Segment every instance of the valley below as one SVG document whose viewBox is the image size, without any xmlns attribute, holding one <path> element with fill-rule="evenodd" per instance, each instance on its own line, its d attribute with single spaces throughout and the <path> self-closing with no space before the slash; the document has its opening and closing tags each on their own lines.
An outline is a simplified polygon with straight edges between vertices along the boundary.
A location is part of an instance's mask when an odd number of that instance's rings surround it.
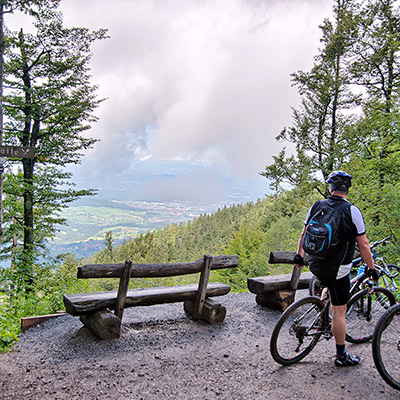
<svg viewBox="0 0 400 400">
<path fill-rule="evenodd" d="M 62 217 L 66 219 L 66 224 L 58 226 L 59 231 L 54 239 L 48 245 L 51 257 L 63 253 L 73 253 L 78 258 L 86 258 L 105 248 L 104 242 L 106 233 L 111 231 L 114 245 L 152 230 L 162 228 L 167 225 L 185 223 L 202 214 L 212 213 L 218 209 L 219 205 L 215 204 L 184 202 L 179 201 L 163 202 L 130 201 L 105 200 L 94 198 L 85 198 L 75 202 L 68 208 L 63 211 Z"/>
</svg>

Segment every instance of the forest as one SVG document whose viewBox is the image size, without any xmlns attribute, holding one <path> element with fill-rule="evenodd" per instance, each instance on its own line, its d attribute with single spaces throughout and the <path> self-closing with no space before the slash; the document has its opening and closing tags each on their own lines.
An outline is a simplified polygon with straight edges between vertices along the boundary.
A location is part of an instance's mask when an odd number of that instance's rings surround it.
<svg viewBox="0 0 400 400">
<path fill-rule="evenodd" d="M 328 195 L 325 179 L 334 170 L 344 170 L 354 176 L 348 199 L 363 211 L 369 240 L 374 241 L 390 235 L 392 244 L 384 249 L 392 263 L 399 263 L 400 191 L 400 8 L 395 0 L 333 0 L 333 18 L 321 21 L 320 47 L 310 70 L 293 72 L 291 79 L 301 99 L 300 105 L 292 110 L 292 124 L 277 132 L 276 140 L 282 143 L 282 149 L 261 172 L 273 193 L 254 203 L 238 204 L 221 208 L 211 215 L 204 214 L 192 220 L 145 233 L 114 246 L 111 231 L 105 235 L 105 248 L 86 261 L 68 253 L 52 260 L 46 254 L 46 242 L 54 236 L 57 223 L 65 223 L 58 213 L 76 198 L 95 194 L 94 190 L 76 190 L 72 178 L 65 170 L 65 165 L 79 163 L 82 150 L 95 146 L 96 140 L 84 135 L 96 121 L 95 110 L 102 100 L 96 96 L 96 87 L 90 83 L 91 44 L 108 36 L 106 29 L 68 28 L 63 26 L 62 14 L 57 11 L 60 0 L 0 0 L 0 25 L 1 139 L 3 144 L 34 147 L 34 159 L 11 159 L 0 174 L 1 210 L 1 257 L 11 265 L 0 270 L 0 349 L 6 351 L 18 337 L 20 317 L 51 313 L 63 309 L 62 294 L 86 291 L 108 290 L 115 287 L 115 282 L 90 282 L 76 280 L 76 267 L 86 263 L 122 262 L 127 259 L 137 262 L 155 262 L 192 261 L 208 254 L 239 254 L 239 268 L 233 271 L 214 271 L 212 278 L 230 284 L 235 291 L 246 291 L 248 277 L 282 273 L 291 270 L 290 266 L 272 266 L 268 264 L 269 252 L 275 250 L 295 251 L 307 211 L 315 200 Z M 32 18 L 36 33 L 10 32 L 3 23 L 11 11 L 24 12 Z M 131 281 L 132 287 L 164 284 L 160 279 L 138 280 Z"/>
</svg>

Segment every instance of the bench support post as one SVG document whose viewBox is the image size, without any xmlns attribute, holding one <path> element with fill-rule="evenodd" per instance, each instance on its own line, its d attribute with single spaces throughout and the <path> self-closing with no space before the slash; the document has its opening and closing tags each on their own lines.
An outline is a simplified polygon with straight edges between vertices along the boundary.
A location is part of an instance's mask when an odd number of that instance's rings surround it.
<svg viewBox="0 0 400 400">
<path fill-rule="evenodd" d="M 222 322 L 225 318 L 226 314 L 226 308 L 222 305 L 214 300 L 210 299 L 211 298 L 206 298 L 203 305 L 202 313 L 200 319 L 207 322 L 211 324 Z M 184 301 L 184 311 L 193 317 L 194 301 Z"/>
<path fill-rule="evenodd" d="M 103 340 L 117 339 L 120 335 L 120 331 L 121 321 L 118 317 L 108 310 L 101 310 L 87 315 L 81 315 L 80 318 L 81 322 L 93 333 L 98 337 Z"/>
<path fill-rule="evenodd" d="M 295 291 L 291 290 L 281 290 L 274 292 L 270 293 L 258 294 L 256 296 L 256 303 L 261 306 L 281 311 L 285 311 L 287 307 L 291 305 L 294 301 L 295 297 Z"/>
<path fill-rule="evenodd" d="M 198 289 L 194 305 L 193 313 L 193 317 L 200 320 L 203 309 L 205 299 L 206 295 L 207 286 L 210 274 L 211 267 L 212 263 L 212 257 L 208 255 L 204 255 L 203 268 L 201 272 L 199 282 Z"/>
<path fill-rule="evenodd" d="M 125 262 L 123 273 L 120 279 L 118 292 L 115 307 L 115 314 L 118 318 L 122 320 L 123 312 L 124 307 L 128 289 L 132 266 L 132 262 L 127 260 Z"/>
<path fill-rule="evenodd" d="M 276 309 L 284 311 L 288 306 L 294 302 L 296 290 L 308 287 L 311 277 L 311 273 L 308 272 L 302 273 L 294 267 L 291 274 L 253 278 L 248 278 L 248 287 L 251 292 L 256 294 L 256 300 L 257 304 L 273 309 Z M 297 252 L 280 251 L 270 252 L 269 264 L 294 264 L 294 258 Z M 305 257 L 305 264 L 307 265 L 309 261 L 307 254 Z"/>
</svg>

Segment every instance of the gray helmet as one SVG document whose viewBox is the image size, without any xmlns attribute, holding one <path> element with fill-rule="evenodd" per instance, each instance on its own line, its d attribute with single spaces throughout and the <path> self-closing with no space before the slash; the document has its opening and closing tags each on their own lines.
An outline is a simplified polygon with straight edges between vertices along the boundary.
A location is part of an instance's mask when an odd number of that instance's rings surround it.
<svg viewBox="0 0 400 400">
<path fill-rule="evenodd" d="M 344 171 L 333 171 L 328 177 L 326 181 L 326 182 L 330 184 L 331 189 L 334 191 L 338 191 L 347 192 L 349 188 L 350 186 L 351 188 L 351 182 L 352 176 Z"/>
</svg>

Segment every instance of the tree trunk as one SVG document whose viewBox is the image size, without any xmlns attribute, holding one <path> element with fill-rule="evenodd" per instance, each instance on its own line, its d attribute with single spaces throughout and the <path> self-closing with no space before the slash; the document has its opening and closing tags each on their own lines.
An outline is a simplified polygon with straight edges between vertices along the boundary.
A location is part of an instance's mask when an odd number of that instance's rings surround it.
<svg viewBox="0 0 400 400">
<path fill-rule="evenodd" d="M 5 0 L 0 0 L 0 145 L 4 144 L 3 143 L 3 92 L 4 70 L 4 53 L 5 49 L 4 36 L 4 4 Z M 2 204 L 3 180 L 3 163 L 1 163 L 0 168 L 0 250 L 1 252 L 2 239 L 3 235 L 2 220 L 3 209 Z M 0 266 L 0 272 L 1 270 L 1 264 Z"/>
<path fill-rule="evenodd" d="M 24 231 L 23 260 L 25 272 L 25 280 L 28 286 L 28 291 L 32 290 L 33 281 L 32 274 L 32 267 L 34 259 L 34 204 L 33 182 L 34 174 L 34 169 L 35 159 L 23 159 L 24 186 L 24 191 L 23 195 L 24 201 Z M 40 125 L 40 120 L 32 106 L 31 79 L 30 70 L 28 66 L 28 61 L 25 49 L 25 44 L 23 30 L 21 29 L 19 35 L 19 46 L 23 63 L 23 72 L 22 79 L 24 84 L 25 104 L 23 108 L 23 112 L 25 116 L 25 123 L 22 140 L 22 146 L 35 147 L 37 142 Z"/>
<path fill-rule="evenodd" d="M 24 232 L 23 255 L 23 265 L 25 277 L 24 278 L 27 285 L 27 291 L 33 291 L 33 283 L 32 268 L 34 260 L 34 225 L 33 202 L 33 160 L 27 159 L 23 160 L 24 180 L 25 187 L 23 196 L 24 200 Z"/>
</svg>

